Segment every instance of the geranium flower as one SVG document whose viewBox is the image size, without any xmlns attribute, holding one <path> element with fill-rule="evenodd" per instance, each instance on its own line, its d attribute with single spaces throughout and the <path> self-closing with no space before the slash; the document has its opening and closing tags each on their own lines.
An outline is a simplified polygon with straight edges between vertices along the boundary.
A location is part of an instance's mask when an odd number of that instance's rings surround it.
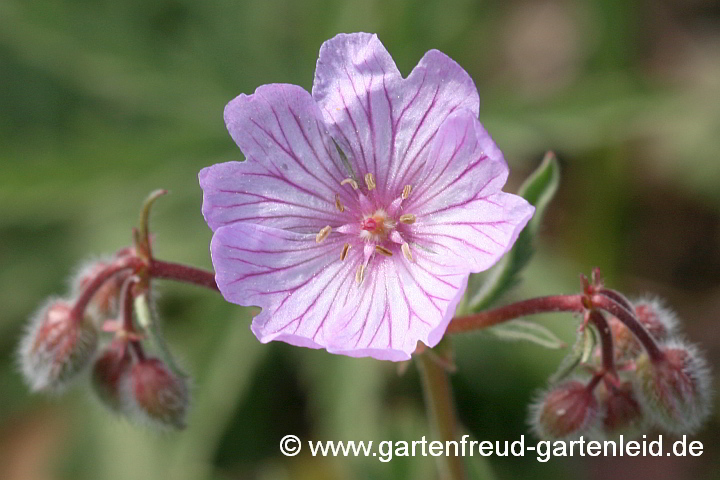
<svg viewBox="0 0 720 480">
<path fill-rule="evenodd" d="M 431 347 L 440 341 L 467 286 L 468 274 L 486 270 L 508 251 L 535 210 L 524 199 L 501 191 L 509 172 L 502 154 L 478 120 L 479 100 L 473 81 L 462 68 L 440 51 L 429 51 L 406 79 L 401 76 L 392 58 L 374 34 L 340 34 L 321 46 L 311 95 L 299 86 L 279 84 L 261 86 L 251 95 L 239 95 L 226 106 L 224 117 L 229 132 L 246 157 L 246 161 L 219 164 L 201 170 L 199 177 L 204 194 L 203 215 L 214 233 L 210 247 L 218 285 L 228 302 L 262 307 L 251 328 L 261 342 L 276 340 L 340 354 L 399 361 L 410 358 L 419 341 Z"/>
</svg>

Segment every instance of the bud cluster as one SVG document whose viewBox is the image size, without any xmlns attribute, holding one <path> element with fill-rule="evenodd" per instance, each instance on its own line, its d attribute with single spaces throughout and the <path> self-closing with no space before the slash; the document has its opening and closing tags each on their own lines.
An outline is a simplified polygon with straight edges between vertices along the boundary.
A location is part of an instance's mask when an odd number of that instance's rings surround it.
<svg viewBox="0 0 720 480">
<path fill-rule="evenodd" d="M 101 402 L 112 411 L 142 423 L 149 424 L 162 428 L 184 428 L 189 399 L 189 390 L 185 378 L 175 373 L 159 358 L 148 358 L 132 353 L 129 342 L 122 339 L 116 339 L 94 360 L 90 383 Z"/>
<path fill-rule="evenodd" d="M 587 382 L 578 378 L 561 382 L 539 395 L 530 408 L 530 424 L 540 438 L 569 439 L 582 435 L 596 437 L 639 434 L 652 427 L 676 434 L 688 434 L 698 430 L 709 414 L 711 399 L 710 377 L 705 361 L 696 348 L 679 337 L 677 316 L 658 301 L 645 299 L 629 302 L 619 293 L 586 283 L 588 316 L 592 326 L 586 325 L 582 328 L 596 328 L 602 343 L 583 365 L 593 374 Z M 603 315 L 600 309 L 617 314 Z"/>
<path fill-rule="evenodd" d="M 74 278 L 69 297 L 65 299 L 52 298 L 33 317 L 21 342 L 18 354 L 21 372 L 33 391 L 60 392 L 90 369 L 91 385 L 98 398 L 111 410 L 133 419 L 163 427 L 183 428 L 189 400 L 189 391 L 185 377 L 174 372 L 159 358 L 146 358 L 143 347 L 143 334 L 137 333 L 133 315 L 134 286 L 139 282 L 136 274 L 144 265 L 132 248 L 125 248 L 109 259 L 96 261 L 84 266 Z M 102 341 L 103 333 L 112 335 L 106 342 Z"/>
</svg>

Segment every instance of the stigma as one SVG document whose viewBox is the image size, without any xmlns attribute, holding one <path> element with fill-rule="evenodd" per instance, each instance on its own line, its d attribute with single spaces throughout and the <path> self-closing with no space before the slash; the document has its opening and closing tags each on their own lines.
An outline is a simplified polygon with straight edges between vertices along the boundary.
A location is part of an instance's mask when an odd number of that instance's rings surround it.
<svg viewBox="0 0 720 480">
<path fill-rule="evenodd" d="M 385 241 L 390 233 L 395 227 L 396 223 L 387 213 L 384 209 L 379 209 L 370 215 L 364 216 L 360 224 L 360 236 L 364 241 L 380 242 Z"/>
</svg>

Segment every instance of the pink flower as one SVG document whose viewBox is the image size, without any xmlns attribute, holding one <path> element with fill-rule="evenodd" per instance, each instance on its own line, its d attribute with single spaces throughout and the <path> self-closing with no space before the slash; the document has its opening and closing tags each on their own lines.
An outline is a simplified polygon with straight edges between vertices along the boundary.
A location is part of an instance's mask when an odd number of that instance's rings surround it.
<svg viewBox="0 0 720 480">
<path fill-rule="evenodd" d="M 251 95 L 240 95 L 227 105 L 224 116 L 229 132 L 246 157 L 246 162 L 228 162 L 203 169 L 198 177 L 204 193 L 203 215 L 214 233 L 210 248 L 218 286 L 228 302 L 262 307 L 251 328 L 261 342 L 276 340 L 340 354 L 398 361 L 408 359 L 420 341 L 431 347 L 440 341 L 465 290 L 469 274 L 486 270 L 508 251 L 535 210 L 524 199 L 501 191 L 509 171 L 502 154 L 478 120 L 479 98 L 472 79 L 452 59 L 435 50 L 429 51 L 405 79 L 375 34 L 339 34 L 321 47 L 311 94 L 296 85 L 276 84 L 261 86 Z"/>
</svg>

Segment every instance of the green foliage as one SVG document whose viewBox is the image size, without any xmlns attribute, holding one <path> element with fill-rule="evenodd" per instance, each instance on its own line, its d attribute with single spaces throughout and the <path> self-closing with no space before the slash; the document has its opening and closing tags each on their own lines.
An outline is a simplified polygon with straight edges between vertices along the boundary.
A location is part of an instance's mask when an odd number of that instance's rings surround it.
<svg viewBox="0 0 720 480">
<path fill-rule="evenodd" d="M 548 152 L 540 165 L 526 180 L 517 192 L 530 203 L 535 206 L 535 212 L 533 217 L 518 237 L 514 246 L 490 271 L 485 281 L 476 293 L 470 293 L 469 308 L 472 312 L 486 309 L 495 302 L 508 290 L 518 283 L 521 271 L 526 267 L 534 252 L 533 241 L 538 232 L 546 209 L 558 188 L 560 179 L 559 166 L 556 156 L 553 152 Z"/>
<path fill-rule="evenodd" d="M 598 333 L 594 325 L 590 324 L 578 331 L 575 342 L 571 350 L 568 354 L 562 361 L 556 372 L 550 377 L 550 383 L 558 382 L 566 377 L 575 370 L 577 366 L 589 362 L 592 356 L 595 352 L 595 348 L 599 343 L 599 338 Z"/>
<path fill-rule="evenodd" d="M 159 356 L 175 374 L 181 377 L 188 377 L 188 375 L 179 367 L 172 354 L 163 334 L 161 323 L 155 307 L 151 304 L 151 300 L 146 292 L 135 297 L 134 302 L 134 310 L 136 314 L 138 322 L 148 336 Z"/>
<path fill-rule="evenodd" d="M 557 335 L 547 328 L 534 322 L 517 319 L 496 325 L 489 329 L 488 332 L 503 340 L 507 340 L 516 341 L 520 340 L 530 342 L 546 348 L 555 349 L 563 348 L 567 346 Z"/>
</svg>

